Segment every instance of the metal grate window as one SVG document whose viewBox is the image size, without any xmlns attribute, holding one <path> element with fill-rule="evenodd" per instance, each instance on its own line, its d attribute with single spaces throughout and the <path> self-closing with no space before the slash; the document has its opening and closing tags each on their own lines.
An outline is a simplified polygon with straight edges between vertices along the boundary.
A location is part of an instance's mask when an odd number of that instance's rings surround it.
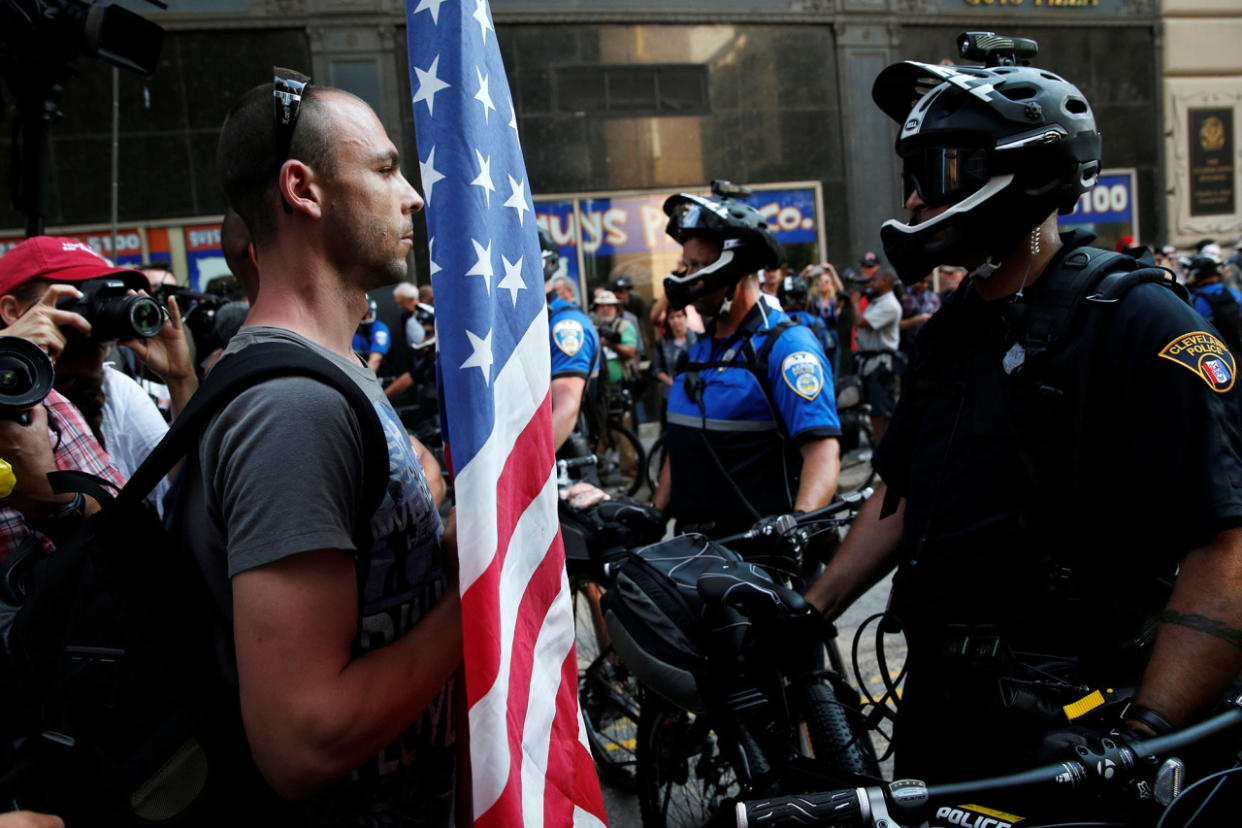
<svg viewBox="0 0 1242 828">
<path fill-rule="evenodd" d="M 635 64 L 619 65 L 562 66 L 555 69 L 557 111 L 569 113 L 621 117 L 706 114 L 710 112 L 708 89 L 707 66 L 700 64 Z"/>
</svg>

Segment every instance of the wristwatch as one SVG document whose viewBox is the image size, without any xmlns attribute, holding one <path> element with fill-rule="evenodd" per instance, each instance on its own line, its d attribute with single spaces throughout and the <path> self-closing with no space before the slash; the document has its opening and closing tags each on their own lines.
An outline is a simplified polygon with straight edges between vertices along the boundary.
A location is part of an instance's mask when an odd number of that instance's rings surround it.
<svg viewBox="0 0 1242 828">
<path fill-rule="evenodd" d="M 35 527 L 54 541 L 58 542 L 79 526 L 85 515 L 85 496 L 80 492 L 76 492 L 71 500 L 58 505 L 36 522 Z"/>
</svg>

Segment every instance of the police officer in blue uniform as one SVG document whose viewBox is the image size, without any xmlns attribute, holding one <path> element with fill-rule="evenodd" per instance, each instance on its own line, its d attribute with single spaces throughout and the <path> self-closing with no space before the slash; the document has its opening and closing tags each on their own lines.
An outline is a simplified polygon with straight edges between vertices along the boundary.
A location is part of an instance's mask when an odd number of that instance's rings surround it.
<svg viewBox="0 0 1242 828">
<path fill-rule="evenodd" d="M 540 227 L 539 234 L 544 267 L 549 319 L 551 362 L 551 399 L 555 450 L 559 451 L 569 437 L 579 426 L 582 403 L 598 373 L 599 363 L 599 344 L 595 329 L 588 316 L 575 304 L 573 288 L 567 277 L 555 275 L 559 256 L 558 248 L 548 232 Z"/>
<path fill-rule="evenodd" d="M 367 364 L 374 373 L 381 374 L 381 367 L 391 345 L 391 338 L 388 326 L 377 318 L 377 303 L 373 300 L 368 298 L 368 312 L 353 335 L 352 348 Z"/>
<path fill-rule="evenodd" d="M 1091 248 L 1082 233 L 1058 234 L 1057 217 L 1093 186 L 1100 167 L 1100 139 L 1090 107 L 1079 89 L 1051 72 L 1024 65 L 1034 42 L 962 34 L 961 56 L 987 65 L 951 66 L 907 62 L 888 67 L 876 79 L 872 97 L 898 125 L 909 224 L 893 219 L 880 229 L 887 256 L 909 284 L 945 261 L 964 263 L 972 275 L 922 330 L 897 411 L 873 461 L 884 483 L 865 505 L 841 548 L 806 596 L 831 619 L 896 566 L 890 608 L 907 635 L 908 675 L 896 722 L 896 773 L 934 781 L 983 777 L 1031 766 L 1052 732 L 1073 722 L 1097 734 L 1113 731 L 1122 740 L 1147 737 L 1187 723 L 1219 702 L 1242 663 L 1242 405 L 1235 357 L 1164 272 L 1123 254 Z"/>
<path fill-rule="evenodd" d="M 744 203 L 716 195 L 708 197 L 682 193 L 669 197 L 663 208 L 669 216 L 667 232 L 683 246 L 680 271 L 664 279 L 665 292 L 672 308 L 693 304 L 707 323 L 707 333 L 692 346 L 685 366 L 677 371 L 668 399 L 667 457 L 653 503 L 678 518 L 679 527 L 721 537 L 743 529 L 768 516 L 815 509 L 827 504 L 835 491 L 839 468 L 838 424 L 830 366 L 814 333 L 761 302 L 757 270 L 779 266 L 784 253 L 758 212 Z"/>
</svg>

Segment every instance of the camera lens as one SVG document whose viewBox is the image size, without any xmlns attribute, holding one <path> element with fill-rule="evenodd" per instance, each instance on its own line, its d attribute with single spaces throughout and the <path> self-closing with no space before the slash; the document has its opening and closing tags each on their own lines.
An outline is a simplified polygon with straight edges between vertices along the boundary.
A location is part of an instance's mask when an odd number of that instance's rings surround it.
<svg viewBox="0 0 1242 828">
<path fill-rule="evenodd" d="M 28 341 L 15 337 L 0 337 L 0 416 L 13 418 L 41 402 L 50 390 L 54 379 L 54 371 L 50 357 L 36 346 Z"/>
<path fill-rule="evenodd" d="M 163 313 L 158 303 L 148 297 L 129 297 L 132 301 L 130 309 L 130 322 L 134 332 L 138 337 L 147 338 L 158 334 L 163 324 Z"/>
<path fill-rule="evenodd" d="M 28 365 L 21 361 L 10 356 L 0 356 L 0 394 L 13 395 L 21 394 L 34 383 Z"/>
</svg>

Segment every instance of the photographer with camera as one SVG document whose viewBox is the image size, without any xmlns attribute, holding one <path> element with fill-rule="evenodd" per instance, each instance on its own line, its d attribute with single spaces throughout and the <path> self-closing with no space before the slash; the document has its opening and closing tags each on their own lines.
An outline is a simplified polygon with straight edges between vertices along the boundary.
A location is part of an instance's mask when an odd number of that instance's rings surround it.
<svg viewBox="0 0 1242 828">
<path fill-rule="evenodd" d="M 98 506 L 86 496 L 54 495 L 44 475 L 61 468 L 88 471 L 120 486 L 166 432 L 167 425 L 152 401 L 133 380 L 103 362 L 109 343 L 119 338 L 166 381 L 177 412 L 198 387 L 175 302 L 171 303 L 167 322 L 156 302 L 135 293 L 149 286 L 145 276 L 135 271 L 113 267 L 84 243 L 65 238 L 35 236 L 6 253 L 0 280 L 0 318 L 8 327 L 3 333 L 19 336 L 41 347 L 55 360 L 56 386 L 41 406 L 32 407 L 26 425 L 12 419 L 0 420 L 0 455 L 11 463 L 18 483 L 0 510 L 0 557 L 6 556 L 37 528 L 46 549 L 61 531 L 70 527 Z M 152 495 L 158 508 L 167 482 Z"/>
</svg>

